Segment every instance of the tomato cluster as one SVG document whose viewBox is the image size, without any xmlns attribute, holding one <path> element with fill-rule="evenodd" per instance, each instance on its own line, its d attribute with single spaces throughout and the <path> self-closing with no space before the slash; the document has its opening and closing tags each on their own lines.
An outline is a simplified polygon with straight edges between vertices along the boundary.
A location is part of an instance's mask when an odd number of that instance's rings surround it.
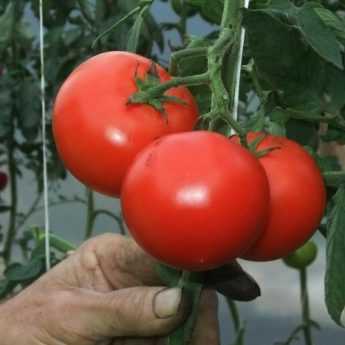
<svg viewBox="0 0 345 345">
<path fill-rule="evenodd" d="M 192 130 L 198 118 L 197 104 L 186 87 L 171 88 L 166 94 L 182 100 L 178 102 L 171 100 L 164 102 L 164 112 L 146 104 L 129 104 L 129 98 L 138 91 L 138 78 L 145 81 L 152 69 L 153 62 L 138 55 L 121 52 L 108 52 L 96 56 L 86 61 L 73 72 L 60 89 L 54 106 L 53 129 L 58 151 L 67 168 L 82 182 L 95 190 L 111 196 L 121 196 L 121 204 L 125 220 L 132 235 L 145 250 L 159 260 L 175 267 L 191 270 L 202 270 L 211 269 L 239 257 L 251 260 L 266 261 L 285 257 L 305 243 L 312 235 L 320 223 L 325 207 L 326 195 L 322 177 L 314 160 L 300 145 L 286 138 L 258 133 L 248 133 L 248 143 L 255 143 L 255 153 L 241 146 L 237 137 L 227 138 L 217 133 Z M 156 66 L 159 82 L 167 81 L 171 77 L 162 67 Z"/>
</svg>

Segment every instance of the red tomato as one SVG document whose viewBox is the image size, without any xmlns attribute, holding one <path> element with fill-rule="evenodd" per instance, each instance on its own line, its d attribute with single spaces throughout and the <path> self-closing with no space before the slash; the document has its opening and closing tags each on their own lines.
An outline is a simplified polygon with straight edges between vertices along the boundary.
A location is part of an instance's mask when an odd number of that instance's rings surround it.
<svg viewBox="0 0 345 345">
<path fill-rule="evenodd" d="M 143 79 L 154 62 L 148 59 L 134 54 L 123 52 L 107 52 L 91 58 L 78 67 L 68 78 L 62 86 L 55 101 L 53 121 L 53 129 L 58 151 L 66 166 L 76 178 L 93 189 L 102 193 L 113 196 L 119 196 L 123 178 L 129 165 L 137 153 L 148 144 L 157 138 L 167 134 L 191 130 L 195 125 L 198 114 L 197 106 L 190 92 L 184 86 L 168 90 L 167 95 L 178 97 L 183 100 L 184 104 L 170 102 L 165 104 L 165 115 L 162 114 L 149 105 L 139 104 L 128 104 L 129 97 L 137 91 L 135 80 L 136 74 Z M 159 77 L 162 82 L 170 79 L 169 74 L 159 66 L 157 66 Z"/>
<path fill-rule="evenodd" d="M 6 188 L 8 181 L 8 177 L 6 173 L 1 171 L 0 172 L 0 191 L 4 190 Z"/>
<path fill-rule="evenodd" d="M 257 261 L 268 261 L 284 257 L 303 245 L 313 234 L 319 225 L 326 206 L 326 192 L 322 176 L 317 165 L 313 159 L 302 146 L 295 142 L 283 137 L 268 135 L 258 146 L 257 150 L 263 150 L 269 148 L 277 148 L 259 159 L 266 172 L 270 187 L 270 214 L 268 226 L 263 235 L 249 251 L 245 254 L 244 258 Z M 250 133 L 249 142 L 256 138 L 260 133 Z"/>
<path fill-rule="evenodd" d="M 219 134 L 200 131 L 169 135 L 154 142 L 140 153 L 129 170 L 124 183 L 121 195 L 122 208 L 125 220 L 131 233 L 135 239 L 146 251 L 159 260 L 172 266 L 189 270 L 204 270 L 214 268 L 232 260 L 245 252 L 257 240 L 266 224 L 268 214 L 269 196 L 268 182 L 264 171 L 258 161 L 250 152 Z"/>
</svg>

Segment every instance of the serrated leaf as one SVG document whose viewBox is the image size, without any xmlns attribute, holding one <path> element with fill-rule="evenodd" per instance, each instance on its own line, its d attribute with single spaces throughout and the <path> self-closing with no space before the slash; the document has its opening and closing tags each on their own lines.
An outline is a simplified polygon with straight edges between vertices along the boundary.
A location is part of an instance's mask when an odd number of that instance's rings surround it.
<svg viewBox="0 0 345 345">
<path fill-rule="evenodd" d="M 341 186 L 338 190 L 334 197 L 335 206 L 334 207 L 329 218 L 327 228 L 327 242 L 326 253 L 327 257 L 325 283 L 325 296 L 327 308 L 330 315 L 335 322 L 341 326 L 345 327 L 345 278 L 345 264 L 344 266 L 345 258 L 345 186 Z"/>
<path fill-rule="evenodd" d="M 308 43 L 315 51 L 321 57 L 332 64 L 341 69 L 343 69 L 343 64 L 340 46 L 337 40 L 335 33 L 330 30 L 322 21 L 318 15 L 315 11 L 315 4 L 306 3 L 298 12 L 296 16 L 298 27 L 302 33 L 305 39 Z"/>
</svg>

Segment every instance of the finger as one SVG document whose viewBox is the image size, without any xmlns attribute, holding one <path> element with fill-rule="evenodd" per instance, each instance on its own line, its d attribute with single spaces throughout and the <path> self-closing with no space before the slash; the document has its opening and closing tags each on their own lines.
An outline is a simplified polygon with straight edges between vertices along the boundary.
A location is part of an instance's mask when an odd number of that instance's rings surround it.
<svg viewBox="0 0 345 345">
<path fill-rule="evenodd" d="M 119 339 L 119 338 L 112 341 L 111 345 L 157 345 L 158 343 L 158 342 L 157 338 L 125 338 Z"/>
<path fill-rule="evenodd" d="M 253 300 L 261 295 L 261 291 L 259 286 L 253 278 L 249 274 L 245 272 L 239 264 L 235 261 L 231 263 L 214 270 L 206 272 L 205 278 L 206 280 L 206 286 L 207 286 L 216 290 L 220 293 L 232 299 L 240 301 L 248 301 Z"/>
<path fill-rule="evenodd" d="M 161 285 L 162 283 L 155 269 L 157 262 L 140 248 L 133 240 L 124 236 L 113 234 L 104 234 L 88 241 L 81 247 L 80 254 L 83 258 L 89 255 L 94 255 L 97 259 L 97 263 L 101 268 L 108 281 L 110 282 L 114 289 L 118 289 L 144 285 L 154 286 Z"/>
<path fill-rule="evenodd" d="M 220 345 L 220 337 L 218 315 L 218 300 L 215 291 L 209 290 L 204 290 L 201 298 L 198 313 L 198 317 L 197 321 L 193 335 L 191 345 Z"/>
<path fill-rule="evenodd" d="M 124 344 L 125 345 L 158 345 L 158 338 L 128 338 Z"/>
<path fill-rule="evenodd" d="M 169 333 L 181 323 L 185 320 L 190 310 L 191 304 L 179 288 L 174 288 L 170 289 L 161 287 L 135 287 L 115 291 L 104 294 L 87 291 L 84 291 L 83 303 L 81 305 L 80 315 L 83 315 L 83 322 L 86 330 L 92 330 L 92 335 L 101 339 L 117 337 L 153 337 L 165 335 Z"/>
</svg>

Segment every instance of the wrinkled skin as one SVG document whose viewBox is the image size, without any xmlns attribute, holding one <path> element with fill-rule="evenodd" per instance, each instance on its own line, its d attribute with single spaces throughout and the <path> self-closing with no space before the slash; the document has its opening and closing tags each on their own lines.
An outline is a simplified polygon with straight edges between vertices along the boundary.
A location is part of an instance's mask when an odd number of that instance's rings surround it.
<svg viewBox="0 0 345 345">
<path fill-rule="evenodd" d="M 155 262 L 148 256 L 131 240 L 121 236 L 106 234 L 85 243 L 82 247 L 21 293 L 0 306 L 0 331 L 2 335 L 1 345 L 95 345 L 108 345 L 112 344 L 131 345 L 138 344 L 147 345 L 164 343 L 162 337 L 170 332 L 185 319 L 190 310 L 190 303 L 183 297 L 181 302 L 170 317 L 160 318 L 153 312 L 158 299 L 157 294 L 165 288 L 157 276 L 154 269 Z M 218 345 L 219 341 L 216 293 L 210 290 L 205 290 L 201 302 L 196 330 L 192 344 L 205 345 Z"/>
</svg>

